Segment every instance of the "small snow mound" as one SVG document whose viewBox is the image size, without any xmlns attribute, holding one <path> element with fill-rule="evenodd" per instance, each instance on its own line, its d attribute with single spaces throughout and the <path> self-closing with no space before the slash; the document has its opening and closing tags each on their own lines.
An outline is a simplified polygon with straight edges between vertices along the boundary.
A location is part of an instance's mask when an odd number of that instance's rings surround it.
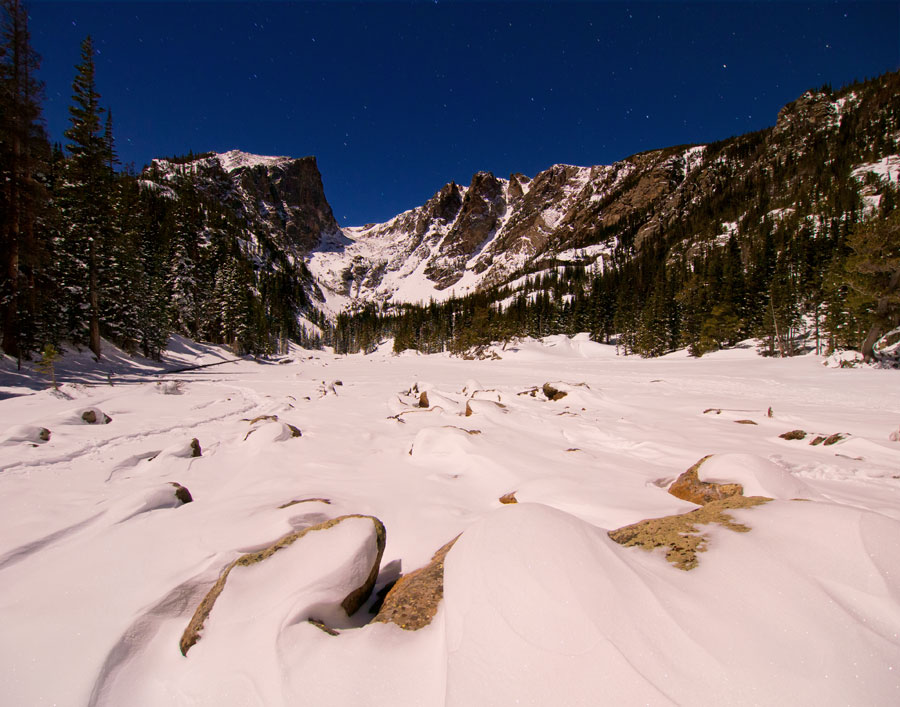
<svg viewBox="0 0 900 707">
<path fill-rule="evenodd" d="M 47 428 L 31 425 L 18 425 L 8 429 L 0 439 L 0 444 L 4 445 L 11 444 L 28 443 L 36 445 L 45 443 L 51 438 L 51 432 Z"/>
<path fill-rule="evenodd" d="M 171 380 L 169 381 L 160 381 L 156 383 L 155 388 L 159 394 L 168 395 L 181 395 L 183 392 L 183 382 Z"/>
<path fill-rule="evenodd" d="M 726 453 L 713 455 L 699 466 L 698 473 L 701 480 L 707 482 L 735 482 L 743 485 L 743 496 L 761 496 L 778 499 L 812 498 L 816 495 L 809 486 L 792 475 L 779 465 L 767 459 L 753 454 Z"/>
<path fill-rule="evenodd" d="M 119 501 L 111 510 L 112 517 L 119 517 L 118 523 L 124 521 L 141 514 L 156 510 L 177 508 L 192 501 L 190 493 L 185 487 L 173 482 L 153 485 Z"/>
<path fill-rule="evenodd" d="M 181 440 L 165 448 L 154 457 L 154 461 L 177 458 L 192 458 L 201 456 L 200 445 L 196 438 L 186 440 Z"/>
<path fill-rule="evenodd" d="M 411 451 L 412 456 L 418 457 L 425 456 L 439 456 L 443 457 L 458 456 L 464 456 L 470 453 L 473 448 L 470 434 L 464 430 L 453 427 L 428 427 L 419 431 L 414 439 Z"/>
<path fill-rule="evenodd" d="M 81 425 L 94 425 L 109 424 L 113 419 L 107 415 L 97 407 L 87 407 L 64 413 L 61 416 L 61 420 L 64 424 Z"/>
<path fill-rule="evenodd" d="M 461 392 L 468 397 L 470 397 L 477 391 L 483 389 L 483 387 L 477 380 L 473 379 L 468 379 L 462 388 Z"/>
<path fill-rule="evenodd" d="M 498 401 L 487 399 L 478 399 L 474 398 L 467 401 L 465 408 L 465 414 L 467 417 L 473 415 L 483 415 L 497 420 L 500 416 L 508 414 L 508 408 Z"/>
<path fill-rule="evenodd" d="M 243 439 L 254 447 L 261 447 L 266 446 L 272 443 L 282 442 L 292 438 L 301 436 L 300 430 L 292 425 L 283 422 L 278 420 L 266 420 L 253 426 Z"/>
<path fill-rule="evenodd" d="M 823 365 L 830 368 L 851 368 L 859 366 L 863 363 L 863 355 L 857 351 L 845 350 L 834 352 L 823 361 Z"/>
</svg>

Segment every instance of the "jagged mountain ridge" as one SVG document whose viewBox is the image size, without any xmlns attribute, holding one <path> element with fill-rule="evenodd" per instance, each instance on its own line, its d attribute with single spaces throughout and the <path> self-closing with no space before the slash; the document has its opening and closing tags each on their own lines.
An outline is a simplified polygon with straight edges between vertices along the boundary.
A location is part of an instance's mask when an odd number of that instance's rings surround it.
<svg viewBox="0 0 900 707">
<path fill-rule="evenodd" d="M 612 259 L 630 258 L 648 246 L 683 254 L 708 244 L 722 243 L 731 235 L 758 234 L 766 222 L 791 216 L 812 221 L 813 230 L 824 226 L 819 199 L 832 183 L 849 180 L 868 206 L 877 203 L 878 183 L 863 185 L 869 173 L 891 176 L 877 165 L 897 154 L 900 135 L 896 130 L 900 106 L 900 75 L 895 73 L 833 93 L 828 89 L 809 91 L 780 110 L 774 127 L 707 145 L 670 147 L 637 154 L 608 166 L 579 167 L 557 164 L 530 179 L 517 173 L 504 180 L 484 171 L 476 174 L 468 188 L 449 183 L 423 205 L 383 223 L 344 229 L 344 247 L 311 253 L 310 268 L 322 286 L 353 301 L 412 302 L 444 299 L 508 281 L 524 272 L 536 272 L 572 262 L 603 267 Z M 849 202 L 828 210 L 854 210 Z M 858 156 L 852 165 L 841 162 L 854 153 Z"/>
<path fill-rule="evenodd" d="M 829 183 L 854 175 L 868 203 L 877 198 L 878 186 L 865 182 L 867 166 L 899 152 L 896 126 L 900 112 L 900 75 L 895 73 L 833 93 L 829 90 L 809 91 L 779 112 L 774 127 L 707 145 L 670 147 L 637 154 L 610 165 L 587 167 L 555 165 L 531 178 L 515 173 L 505 180 L 487 172 L 476 173 L 468 187 L 449 182 L 424 204 L 382 223 L 339 229 L 331 211 L 314 158 L 257 157 L 236 151 L 217 155 L 211 153 L 181 164 L 155 160 L 149 180 L 162 187 L 185 170 L 195 176 L 198 187 L 245 218 L 250 232 L 265 231 L 268 242 L 311 271 L 316 284 L 307 283 L 310 292 L 331 314 L 359 302 L 423 302 L 441 300 L 506 282 L 523 274 L 574 262 L 603 268 L 610 260 L 628 259 L 649 246 L 678 254 L 760 230 L 760 224 L 790 216 L 816 220 L 819 195 Z M 857 155 L 853 164 L 843 164 L 847 154 Z"/>
</svg>

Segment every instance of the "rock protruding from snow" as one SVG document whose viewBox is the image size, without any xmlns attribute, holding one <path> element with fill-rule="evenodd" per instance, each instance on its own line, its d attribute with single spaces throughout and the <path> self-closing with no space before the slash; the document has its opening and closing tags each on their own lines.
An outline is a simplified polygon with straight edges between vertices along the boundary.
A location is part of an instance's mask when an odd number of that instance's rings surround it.
<svg viewBox="0 0 900 707">
<path fill-rule="evenodd" d="M 193 501 L 190 491 L 179 483 L 175 482 L 168 482 L 153 485 L 119 501 L 110 508 L 110 516 L 120 523 L 142 514 L 163 509 L 174 509 Z"/>
<path fill-rule="evenodd" d="M 699 477 L 699 468 L 713 455 L 708 455 L 697 462 L 679 476 L 669 487 L 669 493 L 683 500 L 702 505 L 734 496 L 742 496 L 744 487 L 736 483 L 719 483 L 702 481 Z"/>
<path fill-rule="evenodd" d="M 79 416 L 85 424 L 109 424 L 113 419 L 97 408 L 92 407 L 82 410 Z"/>
<path fill-rule="evenodd" d="M 430 624 L 437 612 L 438 607 L 443 597 L 444 562 L 447 554 L 457 540 L 458 536 L 434 553 L 431 560 L 427 565 L 399 578 L 387 594 L 381 608 L 373 621 L 383 623 L 393 623 L 406 630 L 418 630 Z"/>
<path fill-rule="evenodd" d="M 736 532 L 747 532 L 751 528 L 736 521 L 724 510 L 748 508 L 773 500 L 758 496 L 747 497 L 736 495 L 727 498 L 707 502 L 702 508 L 683 514 L 645 520 L 610 532 L 609 537 L 616 542 L 627 547 L 637 546 L 647 550 L 665 548 L 667 560 L 683 571 L 691 570 L 698 565 L 697 553 L 706 550 L 708 539 L 698 529 L 698 525 L 717 524 Z"/>
<path fill-rule="evenodd" d="M 273 611 L 272 604 L 280 611 L 288 611 L 290 615 L 278 617 L 274 622 L 279 626 L 314 619 L 329 626 L 355 613 L 369 596 L 377 578 L 386 539 L 385 526 L 374 516 L 344 515 L 284 536 L 263 550 L 242 555 L 226 567 L 215 584 L 198 606 L 180 641 L 181 653 L 186 656 L 191 647 L 201 638 L 201 633 L 220 597 L 227 593 L 226 581 L 236 575 L 240 586 L 224 614 L 246 609 L 248 622 L 257 620 L 249 603 L 266 605 L 266 611 Z M 290 568 L 284 564 L 296 551 L 307 549 L 297 557 L 309 561 L 321 560 L 322 566 L 311 565 L 303 567 L 303 575 L 314 579 L 295 589 L 289 582 L 281 589 L 269 581 L 257 583 L 253 582 L 255 566 L 277 555 L 282 559 L 274 564 L 288 572 Z M 275 591 L 287 595 L 278 601 L 265 601 L 266 594 Z M 240 618 L 232 615 L 228 617 L 230 622 Z M 306 538 L 306 543 L 297 543 Z"/>
<path fill-rule="evenodd" d="M 301 430 L 294 425 L 280 421 L 277 415 L 261 415 L 249 421 L 250 429 L 244 437 L 245 441 L 253 435 L 253 442 L 258 445 L 270 442 L 279 442 L 302 436 Z"/>
<path fill-rule="evenodd" d="M 771 498 L 788 500 L 801 498 L 812 499 L 815 495 L 806 483 L 794 476 L 780 465 L 758 455 L 737 453 L 725 453 L 708 456 L 696 465 L 701 480 L 710 481 L 730 481 L 742 487 L 745 496 L 762 496 Z"/>
<path fill-rule="evenodd" d="M 196 458 L 202 456 L 202 451 L 199 442 L 195 437 L 189 440 L 182 439 L 172 444 L 150 457 L 151 461 L 161 460 L 176 458 Z"/>
<path fill-rule="evenodd" d="M 174 493 L 176 498 L 180 503 L 182 505 L 193 502 L 193 498 L 190 492 L 187 488 L 176 482 L 169 482 L 174 488 Z"/>
<path fill-rule="evenodd" d="M 0 440 L 0 444 L 7 444 L 28 443 L 36 445 L 45 443 L 50 440 L 51 434 L 50 430 L 43 427 L 32 425 L 18 425 L 9 428 Z"/>
<path fill-rule="evenodd" d="M 744 495 L 784 499 L 809 498 L 812 493 L 808 486 L 777 464 L 759 456 L 750 454 L 727 453 L 705 456 L 676 479 L 669 488 L 669 493 L 684 500 L 702 505 L 732 497 Z"/>
</svg>

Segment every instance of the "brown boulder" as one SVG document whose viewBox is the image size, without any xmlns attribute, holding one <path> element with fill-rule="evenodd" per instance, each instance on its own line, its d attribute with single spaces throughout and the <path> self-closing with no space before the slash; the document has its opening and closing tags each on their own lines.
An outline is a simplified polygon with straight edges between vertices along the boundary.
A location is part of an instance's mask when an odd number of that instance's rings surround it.
<svg viewBox="0 0 900 707">
<path fill-rule="evenodd" d="M 545 383 L 542 387 L 542 391 L 547 399 L 553 401 L 557 401 L 567 396 L 567 393 L 559 390 L 549 383 Z"/>
<path fill-rule="evenodd" d="M 188 489 L 176 482 L 169 482 L 175 489 L 175 495 L 182 505 L 193 502 L 192 496 Z"/>
<path fill-rule="evenodd" d="M 81 419 L 87 424 L 109 424 L 112 420 L 110 417 L 98 409 L 94 408 L 88 408 L 81 413 Z"/>
<path fill-rule="evenodd" d="M 707 455 L 700 460 L 679 476 L 668 489 L 669 493 L 681 499 L 701 505 L 735 496 L 742 496 L 744 487 L 737 483 L 726 483 L 722 484 L 701 481 L 698 473 L 700 466 L 712 455 Z"/>
<path fill-rule="evenodd" d="M 417 630 L 429 625 L 436 614 L 440 602 L 443 596 L 443 573 L 445 557 L 459 536 L 456 537 L 438 550 L 427 565 L 401 577 L 397 581 L 389 591 L 380 610 L 373 620 L 374 622 L 393 623 L 406 630 Z"/>
<path fill-rule="evenodd" d="M 806 436 L 806 432 L 800 429 L 796 429 L 779 435 L 780 438 L 790 441 L 795 440 L 803 440 Z"/>
</svg>

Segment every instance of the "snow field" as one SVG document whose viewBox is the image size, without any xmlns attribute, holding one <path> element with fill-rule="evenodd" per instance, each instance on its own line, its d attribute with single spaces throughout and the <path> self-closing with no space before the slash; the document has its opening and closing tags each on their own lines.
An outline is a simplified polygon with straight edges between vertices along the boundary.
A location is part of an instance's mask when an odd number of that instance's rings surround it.
<svg viewBox="0 0 900 707">
<path fill-rule="evenodd" d="M 0 703 L 38 705 L 242 705 L 731 704 L 890 705 L 900 699 L 900 445 L 889 438 L 900 422 L 900 385 L 894 371 L 825 368 L 815 356 L 779 361 L 738 349 L 694 360 L 680 354 L 650 360 L 616 357 L 615 350 L 580 337 L 527 341 L 497 351 L 503 360 L 465 361 L 444 356 L 334 356 L 295 350 L 290 364 L 275 366 L 243 361 L 157 378 L 135 371 L 95 386 L 64 386 L 65 397 L 43 390 L 0 400 L 0 673 Z M 200 601 L 227 565 L 291 532 L 348 514 L 376 515 L 388 528 L 379 586 L 427 563 L 434 551 L 462 532 L 445 562 L 444 599 L 432 624 L 414 633 L 390 624 L 371 624 L 367 607 L 348 620 L 335 607 L 370 563 L 369 522 L 351 520 L 307 535 L 259 564 L 234 569 L 196 645 L 183 657 L 178 642 Z M 729 513 L 750 532 L 703 526 L 709 546 L 690 573 L 676 569 L 657 551 L 621 547 L 605 531 L 697 507 L 665 492 L 670 481 L 707 454 L 700 478 L 743 483 L 746 492 L 776 499 L 766 504 Z M 849 435 L 829 447 L 778 437 L 792 429 Z M 201 351 L 182 341 L 183 360 L 227 360 L 227 352 Z M 110 424 L 84 424 L 79 415 L 91 407 L 112 417 Z M 174 497 L 174 481 L 189 489 L 194 501 L 184 505 Z M 306 621 L 312 616 L 339 630 L 333 637 Z M 497 499 L 512 491 L 520 503 L 506 507 Z M 544 382 L 566 395 L 547 400 Z M 34 441 L 40 427 L 52 431 L 49 441 Z M 191 456 L 195 437 L 203 456 Z M 6 385 L 6 394 L 29 391 Z"/>
</svg>

